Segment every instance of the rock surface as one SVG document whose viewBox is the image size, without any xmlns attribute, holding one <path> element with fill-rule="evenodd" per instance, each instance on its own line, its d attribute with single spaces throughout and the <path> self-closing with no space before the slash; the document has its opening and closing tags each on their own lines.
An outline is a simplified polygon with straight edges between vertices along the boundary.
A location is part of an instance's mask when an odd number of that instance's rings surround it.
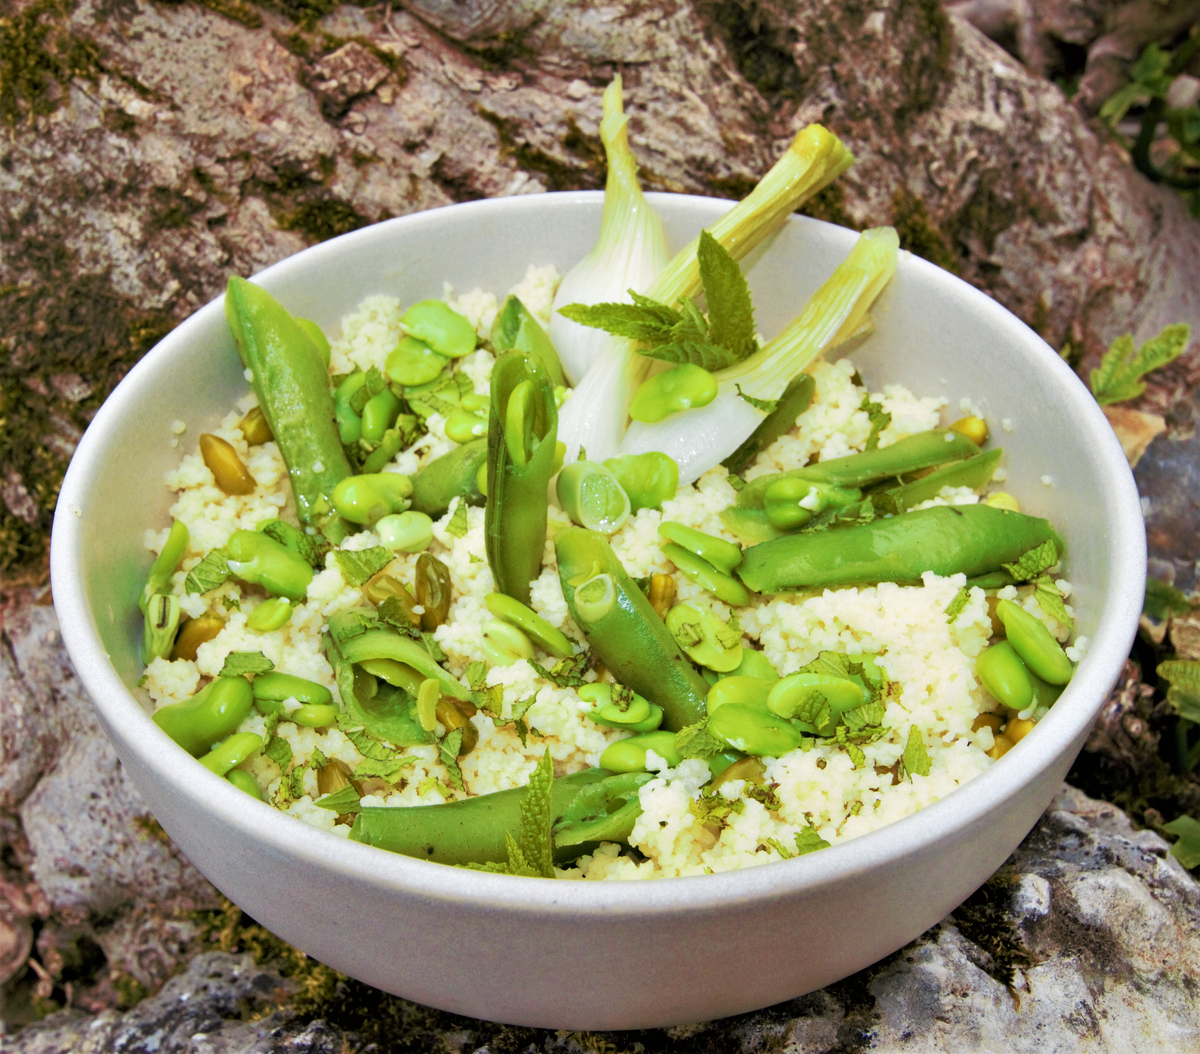
<svg viewBox="0 0 1200 1054">
<path fill-rule="evenodd" d="M 749 1052 L 778 1048 L 805 1052 L 1002 1050 L 1022 1054 L 1200 1050 L 1200 887 L 1166 852 L 1166 844 L 1154 832 L 1136 832 L 1120 811 L 1065 786 L 1037 827 L 992 879 L 949 918 L 885 961 L 822 991 L 742 1017 L 670 1030 L 585 1035 L 503 1027 L 425 1011 L 392 997 L 375 994 L 375 1022 L 365 1026 L 344 1008 L 364 995 L 343 984 L 324 1005 L 322 1019 L 287 1009 L 296 982 L 254 965 L 250 956 L 210 952 L 193 957 L 185 971 L 124 1015 L 111 1011 L 92 1016 L 65 1010 L 23 1030 L 3 1046 L 11 1054 L 82 1054 L 141 1049 L 166 1054 L 210 1052 L 319 1054 L 356 1049 L 425 1049 L 455 1051 L 711 1050 Z M 379 1032 L 378 1021 L 404 1023 L 395 1033 Z"/>
<path fill-rule="evenodd" d="M 127 782 L 64 658 L 45 583 L 45 544 L 61 474 L 91 414 L 138 357 L 175 323 L 220 292 L 229 273 L 249 274 L 313 242 L 377 220 L 471 198 L 601 186 L 600 93 L 615 71 L 623 71 L 633 146 L 648 188 L 733 196 L 744 194 L 800 126 L 820 120 L 851 144 L 858 165 L 810 206 L 814 215 L 859 227 L 895 223 L 905 245 L 989 292 L 1059 347 L 1069 342 L 1085 371 L 1114 337 L 1131 329 L 1140 340 L 1179 320 L 1200 334 L 1200 229 L 1172 193 L 1136 175 L 1121 150 L 1047 79 L 1054 40 L 1089 49 L 1092 95 L 1147 31 L 1114 31 L 1114 1 L 1023 0 L 1000 13 L 1026 32 L 1022 64 L 932 0 L 618 0 L 601 6 L 577 0 L 409 0 L 403 8 L 338 6 L 331 0 L 182 0 L 12 0 L 0 9 L 0 337 L 6 357 L 0 381 L 0 831 L 0 1012 L 11 1030 L 63 1004 L 71 1008 L 0 1040 L 3 1050 L 320 1051 L 362 1048 L 514 1052 L 532 1049 L 759 1050 L 1200 1050 L 1195 1009 L 1197 889 L 1151 834 L 1134 834 L 1119 812 L 1066 791 L 1018 854 L 956 915 L 892 958 L 821 993 L 730 1022 L 635 1036 L 562 1036 L 449 1018 L 297 963 L 204 950 L 221 905 L 210 885 L 172 848 Z M 1199 583 L 1196 426 L 1200 355 L 1195 344 L 1127 413 L 1158 573 L 1188 591 Z M 1118 771 L 1135 773 L 1157 754 L 1139 679 L 1132 675 L 1115 695 L 1093 747 Z M 228 922 L 216 947 L 264 948 Z M 957 6 L 984 26 L 987 3 Z"/>
</svg>

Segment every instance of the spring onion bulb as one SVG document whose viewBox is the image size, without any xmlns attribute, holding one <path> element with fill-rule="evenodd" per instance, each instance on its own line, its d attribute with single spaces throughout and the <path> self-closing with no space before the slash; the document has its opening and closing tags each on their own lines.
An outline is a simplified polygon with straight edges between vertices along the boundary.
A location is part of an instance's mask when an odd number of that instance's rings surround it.
<svg viewBox="0 0 1200 1054">
<path fill-rule="evenodd" d="M 734 206 L 708 229 L 710 234 L 736 259 L 741 259 L 776 230 L 797 207 L 835 179 L 853 163 L 853 156 L 839 140 L 820 125 L 810 125 L 798 133 L 787 151 L 746 198 Z M 566 461 L 576 460 L 583 445 L 590 460 L 602 461 L 617 454 L 628 423 L 628 408 L 633 395 L 656 361 L 637 353 L 634 341 L 606 335 L 602 350 L 561 411 L 558 437 L 567 445 Z M 660 302 L 673 305 L 680 297 L 695 297 L 701 290 L 697 256 L 698 238 L 675 256 L 646 290 L 646 295 Z"/>
<path fill-rule="evenodd" d="M 607 339 L 605 332 L 579 324 L 558 313 L 558 308 L 571 303 L 631 302 L 628 289 L 643 293 L 667 262 L 666 239 L 661 219 L 646 201 L 638 181 L 636 163 L 628 145 L 627 126 L 629 118 L 622 109 L 622 77 L 618 74 L 604 92 L 600 133 L 608 164 L 604 206 L 599 239 L 591 252 L 564 276 L 554 298 L 549 333 L 570 383 L 579 384 Z"/>
<path fill-rule="evenodd" d="M 850 254 L 808 302 L 804 310 L 783 332 L 746 361 L 716 373 L 719 389 L 716 399 L 703 408 L 683 411 L 651 425 L 632 422 L 621 446 L 621 454 L 637 454 L 652 450 L 663 452 L 678 462 L 681 482 L 691 482 L 730 455 L 754 430 L 765 415 L 740 396 L 739 391 L 759 400 L 777 400 L 791 380 L 824 352 L 861 332 L 868 320 L 868 312 L 896 268 L 898 241 L 894 228 L 869 229 L 860 236 Z"/>
</svg>

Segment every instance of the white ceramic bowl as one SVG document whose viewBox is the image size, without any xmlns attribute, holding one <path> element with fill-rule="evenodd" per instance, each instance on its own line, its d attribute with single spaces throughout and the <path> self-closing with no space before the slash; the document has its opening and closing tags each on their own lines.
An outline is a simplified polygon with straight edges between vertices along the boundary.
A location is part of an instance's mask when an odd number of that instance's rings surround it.
<svg viewBox="0 0 1200 1054">
<path fill-rule="evenodd" d="M 633 883 L 545 881 L 480 874 L 395 855 L 344 840 L 275 812 L 184 757 L 130 691 L 139 677 L 137 596 L 150 559 L 141 542 L 147 526 L 165 526 L 170 498 L 161 479 L 182 452 L 169 446 L 174 421 L 187 422 L 184 446 L 220 419 L 247 387 L 218 300 L 204 307 L 158 344 L 117 387 L 83 437 L 63 485 L 53 529 L 51 565 L 55 601 L 67 649 L 130 775 L 166 831 L 213 884 L 269 929 L 325 963 L 387 991 L 456 1013 L 525 1025 L 581 1029 L 636 1028 L 710 1019 L 765 1006 L 832 983 L 899 948 L 952 910 L 994 871 L 1038 819 L 1080 748 L 1135 634 L 1144 589 L 1145 543 L 1138 497 L 1119 445 L 1089 393 L 1046 343 L 991 299 L 936 267 L 902 252 L 896 275 L 874 310 L 878 331 L 853 357 L 873 388 L 898 380 L 919 394 L 947 397 L 951 418 L 965 395 L 979 402 L 1005 450 L 1010 489 L 1027 512 L 1050 517 L 1066 539 L 1079 630 L 1092 644 L 1065 693 L 1032 735 L 975 781 L 917 814 L 869 835 L 803 858 L 720 875 Z M 335 332 L 341 315 L 370 293 L 387 293 L 408 301 L 442 295 L 442 281 L 504 293 L 533 261 L 566 271 L 596 241 L 602 196 L 589 191 L 479 201 L 392 220 L 313 247 L 264 271 L 256 279 L 293 311 Z M 750 274 L 761 331 L 770 336 L 785 324 L 852 247 L 853 231 L 794 217 L 754 262 Z M 728 201 L 651 194 L 675 249 L 730 207 Z"/>
</svg>

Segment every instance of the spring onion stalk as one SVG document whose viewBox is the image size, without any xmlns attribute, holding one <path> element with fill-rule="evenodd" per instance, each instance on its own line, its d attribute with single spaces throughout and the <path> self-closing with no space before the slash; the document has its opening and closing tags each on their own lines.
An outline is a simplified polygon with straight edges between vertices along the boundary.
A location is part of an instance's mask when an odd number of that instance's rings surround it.
<svg viewBox="0 0 1200 1054">
<path fill-rule="evenodd" d="M 713 402 L 702 408 L 683 411 L 654 424 L 632 423 L 621 445 L 622 454 L 636 454 L 651 450 L 664 452 L 678 463 L 681 482 L 691 482 L 732 454 L 766 416 L 738 393 L 769 402 L 781 398 L 789 382 L 826 350 L 845 341 L 862 329 L 870 308 L 895 271 L 898 240 L 893 228 L 879 228 L 863 232 L 851 252 L 786 330 L 751 357 L 716 374 L 720 391 Z"/>
<path fill-rule="evenodd" d="M 608 338 L 603 331 L 586 327 L 559 314 L 558 308 L 571 303 L 631 302 L 628 289 L 643 293 L 667 262 L 666 241 L 662 221 L 644 197 L 638 181 L 636 163 L 628 145 L 627 126 L 629 118 L 622 110 L 622 77 L 618 74 L 604 92 L 600 132 L 608 163 L 604 207 L 599 239 L 592 251 L 563 277 L 554 300 L 549 333 L 570 382 L 578 385 Z"/>
<path fill-rule="evenodd" d="M 798 133 L 787 151 L 746 198 L 714 223 L 708 231 L 735 259 L 741 259 L 776 230 L 796 208 L 835 179 L 853 163 L 853 155 L 835 136 L 819 125 L 810 125 Z M 566 461 L 577 460 L 582 445 L 589 460 L 602 461 L 616 455 L 625 432 L 631 398 L 656 361 L 637 353 L 634 341 L 609 336 L 591 368 L 561 410 L 558 438 L 566 445 Z M 646 296 L 671 305 L 682 297 L 695 297 L 701 290 L 697 256 L 698 238 L 676 255 L 646 291 Z M 743 429 L 737 442 L 724 453 L 729 454 L 750 432 Z M 754 426 L 762 418 L 756 412 Z"/>
</svg>

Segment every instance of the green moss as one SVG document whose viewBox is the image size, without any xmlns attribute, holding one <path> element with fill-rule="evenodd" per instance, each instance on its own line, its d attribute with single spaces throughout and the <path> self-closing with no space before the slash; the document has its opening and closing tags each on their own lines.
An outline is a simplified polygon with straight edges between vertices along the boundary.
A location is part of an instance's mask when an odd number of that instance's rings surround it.
<svg viewBox="0 0 1200 1054">
<path fill-rule="evenodd" d="M 898 186 L 893 196 L 891 225 L 896 228 L 901 247 L 955 274 L 960 274 L 960 262 L 947 235 L 939 229 L 930 216 L 922 200 L 914 195 L 905 186 Z"/>
<path fill-rule="evenodd" d="M 1013 985 L 1017 969 L 1032 966 L 1032 961 L 1012 923 L 1010 907 L 1013 892 L 1010 880 L 996 874 L 952 913 L 962 935 L 987 952 L 992 962 L 987 972 L 997 980 L 1009 987 Z"/>
<path fill-rule="evenodd" d="M 698 9 L 726 44 L 740 73 L 765 98 L 774 103 L 801 98 L 804 86 L 791 49 L 800 36 L 795 26 L 772 24 L 768 7 L 757 0 L 741 0 L 731 3 L 726 0 L 699 0 Z"/>
<path fill-rule="evenodd" d="M 291 209 L 277 213 L 277 221 L 282 229 L 301 232 L 313 242 L 320 242 L 366 226 L 370 221 L 346 202 L 330 198 L 320 198 L 303 201 Z"/>
<path fill-rule="evenodd" d="M 550 190 L 596 189 L 603 187 L 606 173 L 603 148 L 597 137 L 587 135 L 580 130 L 572 118 L 567 119 L 568 128 L 561 141 L 566 150 L 580 159 L 582 166 L 574 166 L 520 141 L 514 133 L 515 123 L 479 107 L 476 112 L 496 128 L 502 156 L 511 156 L 525 170 L 539 173 Z"/>
<path fill-rule="evenodd" d="M 820 191 L 798 210 L 800 214 L 856 230 L 863 230 L 862 226 L 854 220 L 845 207 L 845 187 L 839 182 L 834 182 Z"/>
<path fill-rule="evenodd" d="M 224 16 L 249 28 L 258 28 L 262 26 L 263 21 L 261 13 L 244 0 L 196 0 L 200 5 Z"/>
<path fill-rule="evenodd" d="M 66 85 L 76 76 L 95 82 L 103 67 L 98 46 L 92 41 L 74 32 L 67 23 L 75 5 L 73 0 L 37 0 L 17 13 L 0 18 L 0 119 L 11 128 L 36 117 L 54 112 L 64 100 Z"/>
<path fill-rule="evenodd" d="M 953 46 L 953 29 L 940 0 L 911 0 L 904 10 L 896 11 L 893 17 L 899 25 L 910 27 L 909 46 L 904 48 L 903 68 L 897 82 L 907 87 L 907 96 L 895 112 L 896 125 L 902 129 L 912 117 L 928 111 L 934 105 L 951 70 Z"/>
</svg>

